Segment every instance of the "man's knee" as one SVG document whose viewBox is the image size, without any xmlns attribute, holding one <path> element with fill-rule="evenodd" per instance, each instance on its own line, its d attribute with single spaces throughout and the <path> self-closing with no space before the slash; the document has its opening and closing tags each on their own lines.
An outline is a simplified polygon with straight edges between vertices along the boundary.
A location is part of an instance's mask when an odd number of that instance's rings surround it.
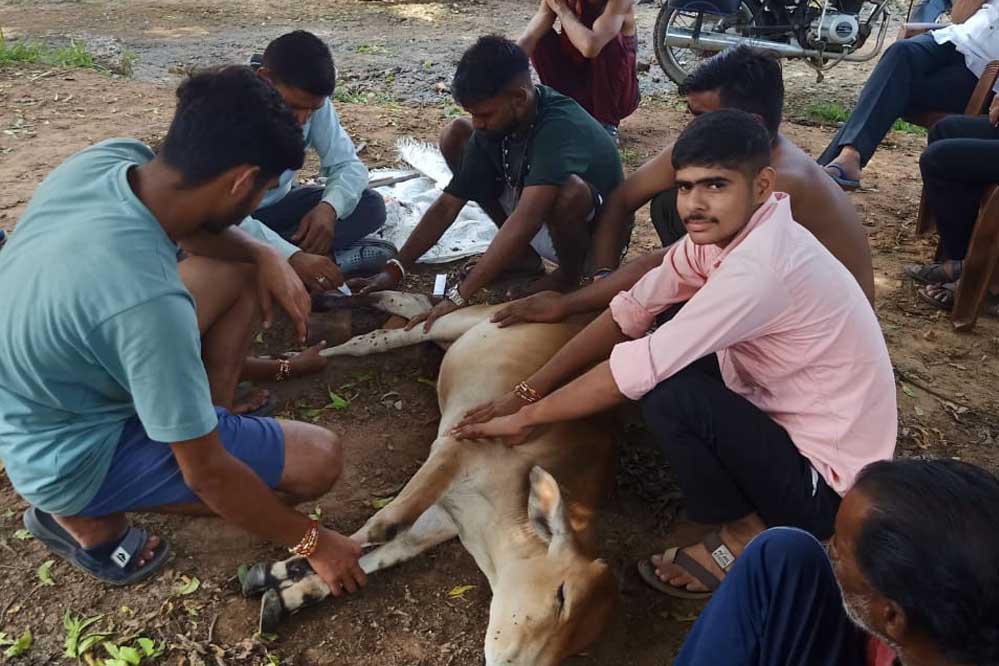
<svg viewBox="0 0 999 666">
<path fill-rule="evenodd" d="M 555 214 L 551 217 L 555 223 L 562 221 L 571 222 L 587 216 L 593 209 L 595 204 L 593 192 L 587 182 L 575 175 L 571 175 L 567 181 L 560 188 L 554 204 Z"/>
<path fill-rule="evenodd" d="M 438 141 L 440 150 L 445 159 L 453 169 L 461 163 L 465 146 L 473 131 L 473 126 L 467 118 L 457 118 L 449 123 L 441 130 Z"/>
<path fill-rule="evenodd" d="M 306 424 L 297 424 L 301 427 L 296 434 L 295 453 L 297 459 L 295 463 L 298 478 L 291 480 L 287 490 L 301 500 L 317 498 L 327 493 L 341 476 L 343 469 L 343 451 L 341 441 L 335 433 L 323 427 Z"/>
<path fill-rule="evenodd" d="M 675 423 L 684 422 L 697 408 L 698 399 L 704 394 L 708 382 L 714 381 L 695 368 L 687 367 L 661 382 L 641 398 L 640 405 L 647 419 L 651 416 L 662 418 Z"/>
</svg>

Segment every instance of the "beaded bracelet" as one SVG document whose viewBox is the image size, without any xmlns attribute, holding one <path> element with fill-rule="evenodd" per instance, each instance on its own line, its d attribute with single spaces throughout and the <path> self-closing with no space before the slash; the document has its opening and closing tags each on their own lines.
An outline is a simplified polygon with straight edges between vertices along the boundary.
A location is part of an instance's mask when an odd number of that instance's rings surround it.
<svg viewBox="0 0 999 666">
<path fill-rule="evenodd" d="M 288 550 L 292 553 L 301 557 L 308 558 L 313 555 L 318 545 L 319 529 L 319 524 L 317 520 L 311 520 L 309 529 L 298 544 Z"/>
<path fill-rule="evenodd" d="M 279 359 L 279 368 L 275 378 L 275 382 L 280 382 L 290 377 L 291 375 L 291 364 L 289 360 L 285 359 Z"/>
<path fill-rule="evenodd" d="M 541 395 L 525 381 L 522 381 L 515 387 L 514 392 L 520 399 L 528 403 L 535 403 L 541 399 Z"/>
</svg>

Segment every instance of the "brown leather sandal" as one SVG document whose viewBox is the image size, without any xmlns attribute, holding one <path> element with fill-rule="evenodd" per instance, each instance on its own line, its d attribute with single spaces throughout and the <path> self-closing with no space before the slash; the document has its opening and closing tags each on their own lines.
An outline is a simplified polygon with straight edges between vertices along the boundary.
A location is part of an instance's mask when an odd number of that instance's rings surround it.
<svg viewBox="0 0 999 666">
<path fill-rule="evenodd" d="M 651 587 L 670 596 L 682 599 L 698 600 L 710 598 L 723 581 L 700 564 L 679 547 L 672 547 L 665 552 L 662 560 L 671 563 L 680 568 L 707 588 L 709 591 L 693 591 L 672 585 L 660 579 L 656 574 L 656 565 L 650 559 L 641 561 L 637 564 L 639 574 L 645 583 Z M 705 537 L 702 542 L 717 565 L 727 574 L 734 564 L 736 558 L 731 551 L 722 541 L 718 532 L 712 532 Z"/>
</svg>

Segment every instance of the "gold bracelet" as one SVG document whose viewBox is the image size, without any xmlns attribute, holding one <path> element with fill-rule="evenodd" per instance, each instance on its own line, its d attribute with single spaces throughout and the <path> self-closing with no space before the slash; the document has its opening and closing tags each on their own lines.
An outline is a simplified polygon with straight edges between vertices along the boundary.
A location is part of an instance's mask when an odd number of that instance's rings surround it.
<svg viewBox="0 0 999 666">
<path fill-rule="evenodd" d="M 289 360 L 285 359 L 279 359 L 279 368 L 275 378 L 275 382 L 280 382 L 290 377 L 291 375 L 291 364 Z"/>
<path fill-rule="evenodd" d="M 313 555 L 318 545 L 319 529 L 319 524 L 317 520 L 311 520 L 309 529 L 298 544 L 288 550 L 292 553 L 301 557 L 308 558 Z"/>
<path fill-rule="evenodd" d="M 543 397 L 525 381 L 522 381 L 515 387 L 514 392 L 520 399 L 528 403 L 534 403 L 539 401 Z"/>
</svg>

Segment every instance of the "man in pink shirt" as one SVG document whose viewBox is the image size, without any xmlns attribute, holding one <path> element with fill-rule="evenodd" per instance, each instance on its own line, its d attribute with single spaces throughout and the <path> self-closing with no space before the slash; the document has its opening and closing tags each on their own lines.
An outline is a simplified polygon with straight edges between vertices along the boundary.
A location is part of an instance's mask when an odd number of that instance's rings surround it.
<svg viewBox="0 0 999 666">
<path fill-rule="evenodd" d="M 878 322 L 858 282 L 811 234 L 792 220 L 788 196 L 772 192 L 776 174 L 770 165 L 770 140 L 764 127 L 749 113 L 726 109 L 695 118 L 679 137 L 671 155 L 678 188 L 677 206 L 688 234 L 666 252 L 662 264 L 613 300 L 609 308 L 510 395 L 472 410 L 457 430 L 460 437 L 506 436 L 522 440 L 533 426 L 589 415 L 629 399 L 640 402 L 646 422 L 664 449 L 685 494 L 691 520 L 723 526 L 700 543 L 653 557 L 638 567 L 648 583 L 666 593 L 685 598 L 709 597 L 751 539 L 769 526 L 795 526 L 827 540 L 841 499 L 859 470 L 872 461 L 892 458 L 897 427 L 894 375 Z M 651 334 L 647 333 L 658 315 L 686 300 L 680 311 Z"/>
</svg>

